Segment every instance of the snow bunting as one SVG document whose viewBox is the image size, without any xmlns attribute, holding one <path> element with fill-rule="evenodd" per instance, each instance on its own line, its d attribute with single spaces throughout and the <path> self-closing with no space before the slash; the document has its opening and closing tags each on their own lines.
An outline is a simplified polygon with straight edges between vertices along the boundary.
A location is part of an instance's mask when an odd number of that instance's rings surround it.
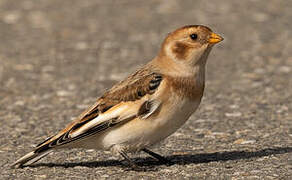
<svg viewBox="0 0 292 180">
<path fill-rule="evenodd" d="M 148 154 L 161 161 L 166 162 L 168 160 L 146 148 L 164 139 L 181 127 L 196 110 L 200 103 L 203 94 L 205 82 L 205 64 L 213 45 L 223 40 L 223 38 L 213 32 L 210 28 L 200 25 L 189 25 L 178 29 L 168 35 L 165 39 L 157 56 L 151 61 L 124 80 L 115 85 L 101 96 L 94 105 L 84 112 L 74 121 L 58 133 L 41 143 L 31 152 L 27 154 L 15 162 L 11 167 L 20 167 L 31 164 L 53 151 L 53 150 L 67 148 L 81 148 L 105 150 L 111 150 L 113 153 L 118 154 L 125 158 L 131 166 L 136 166 L 134 162 L 128 157 L 127 153 L 132 152 L 143 151 Z"/>
</svg>

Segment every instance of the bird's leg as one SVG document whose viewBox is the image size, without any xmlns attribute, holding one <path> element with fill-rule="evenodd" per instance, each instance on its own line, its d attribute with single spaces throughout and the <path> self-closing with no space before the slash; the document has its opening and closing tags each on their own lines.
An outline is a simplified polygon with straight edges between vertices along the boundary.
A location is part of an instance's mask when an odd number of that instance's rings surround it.
<svg viewBox="0 0 292 180">
<path fill-rule="evenodd" d="M 144 148 L 141 150 L 150 155 L 159 161 L 165 164 L 171 164 L 171 161 L 168 160 L 164 157 L 160 155 L 149 150 L 149 149 Z"/>
<path fill-rule="evenodd" d="M 141 167 L 137 165 L 134 161 L 132 161 L 128 155 L 123 151 L 121 151 L 119 152 L 124 159 L 128 162 L 132 169 L 137 170 L 141 170 Z"/>
</svg>

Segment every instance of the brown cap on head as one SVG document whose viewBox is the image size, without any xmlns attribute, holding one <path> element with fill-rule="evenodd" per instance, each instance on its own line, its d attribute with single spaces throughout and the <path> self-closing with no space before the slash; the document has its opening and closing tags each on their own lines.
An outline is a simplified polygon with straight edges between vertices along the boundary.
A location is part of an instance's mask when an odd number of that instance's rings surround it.
<svg viewBox="0 0 292 180">
<path fill-rule="evenodd" d="M 183 27 L 182 27 L 168 34 L 168 35 L 165 39 L 162 45 L 162 48 L 160 54 L 165 55 L 167 55 L 174 58 L 178 60 L 192 60 L 194 56 L 198 57 L 208 49 L 212 47 L 215 44 L 223 40 L 224 39 L 220 36 L 214 33 L 213 32 L 210 28 L 202 25 L 188 25 Z"/>
<path fill-rule="evenodd" d="M 177 29 L 174 31 L 168 34 L 168 35 L 165 40 L 166 41 L 173 40 L 177 40 L 189 37 L 191 37 L 191 35 L 196 35 L 197 39 L 193 39 L 193 40 L 197 40 L 203 44 L 204 43 L 208 43 L 212 44 L 217 43 L 223 40 L 223 38 L 217 34 L 213 33 L 213 32 L 209 27 L 202 25 L 188 25 Z"/>
</svg>

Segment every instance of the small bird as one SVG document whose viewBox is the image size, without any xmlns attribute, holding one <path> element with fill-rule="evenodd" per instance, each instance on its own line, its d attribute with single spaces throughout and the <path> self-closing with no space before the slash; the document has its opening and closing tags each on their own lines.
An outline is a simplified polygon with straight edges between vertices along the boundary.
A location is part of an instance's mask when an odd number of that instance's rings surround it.
<svg viewBox="0 0 292 180">
<path fill-rule="evenodd" d="M 149 150 L 150 146 L 164 139 L 173 133 L 181 127 L 197 109 L 201 101 L 205 85 L 205 67 L 208 56 L 213 46 L 224 39 L 222 37 L 212 32 L 211 28 L 201 25 L 189 25 L 180 28 L 168 34 L 164 40 L 157 56 L 141 68 L 124 80 L 118 83 L 100 97 L 93 106 L 89 108 L 65 128 L 53 136 L 36 146 L 36 148 L 15 162 L 12 167 L 17 168 L 32 164 L 56 149 L 71 148 L 80 148 L 104 150 L 109 150 L 118 155 L 121 155 L 128 163 L 132 168 L 139 167 L 130 158 L 126 153 L 143 151 L 158 160 L 164 163 L 170 162 L 162 156 Z"/>
</svg>

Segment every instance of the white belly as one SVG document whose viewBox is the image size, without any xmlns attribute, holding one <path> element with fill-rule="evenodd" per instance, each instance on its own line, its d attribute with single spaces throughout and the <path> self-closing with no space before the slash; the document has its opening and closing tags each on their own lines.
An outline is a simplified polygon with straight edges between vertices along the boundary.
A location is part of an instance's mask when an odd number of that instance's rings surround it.
<svg viewBox="0 0 292 180">
<path fill-rule="evenodd" d="M 174 104 L 164 104 L 157 115 L 146 119 L 137 118 L 126 123 L 120 126 L 114 127 L 104 132 L 91 137 L 86 140 L 82 142 L 84 148 L 104 149 L 107 150 L 115 146 L 123 147 L 122 148 L 127 151 L 135 151 L 140 149 L 154 144 L 164 139 L 173 133 L 183 125 L 197 108 L 200 102 L 200 100 L 193 102 L 188 101 L 190 100 L 181 100 Z"/>
</svg>

